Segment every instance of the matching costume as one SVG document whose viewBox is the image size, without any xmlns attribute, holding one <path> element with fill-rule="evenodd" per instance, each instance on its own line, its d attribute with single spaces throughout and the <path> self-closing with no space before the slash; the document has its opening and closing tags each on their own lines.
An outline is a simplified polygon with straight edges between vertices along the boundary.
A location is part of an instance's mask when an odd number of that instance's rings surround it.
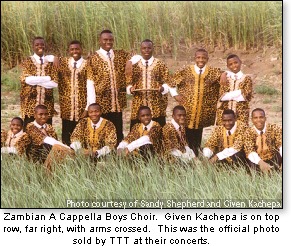
<svg viewBox="0 0 291 246">
<path fill-rule="evenodd" d="M 71 142 L 72 142 L 70 146 L 75 150 L 81 149 L 82 148 L 88 150 L 93 153 L 96 153 L 96 156 L 99 157 L 108 154 L 116 145 L 117 140 L 115 127 L 113 123 L 101 117 L 99 121 L 94 125 L 90 118 L 85 118 L 79 121 L 71 137 Z"/>
<path fill-rule="evenodd" d="M 222 114 L 225 109 L 232 109 L 236 113 L 237 119 L 243 122 L 248 125 L 249 121 L 250 107 L 249 103 L 252 98 L 253 91 L 252 86 L 253 83 L 251 77 L 244 74 L 241 71 L 236 74 L 228 71 L 227 76 L 228 85 L 220 85 L 219 99 L 217 105 L 217 125 L 222 125 Z"/>
<path fill-rule="evenodd" d="M 60 57 L 59 62 L 59 82 L 58 86 L 59 90 L 59 95 L 60 109 L 62 121 L 62 141 L 68 145 L 70 144 L 70 137 L 79 120 L 81 116 L 85 110 L 87 102 L 87 90 L 86 86 L 87 82 L 87 61 L 81 57 L 77 62 L 72 58 Z"/>
<path fill-rule="evenodd" d="M 208 139 L 203 150 L 204 156 L 210 158 L 214 155 L 217 155 L 219 160 L 224 160 L 228 162 L 228 163 L 232 163 L 233 161 L 237 161 L 238 157 L 242 161 L 246 160 L 243 153 L 244 139 L 244 135 L 247 128 L 247 125 L 240 121 L 236 121 L 236 122 L 232 129 L 228 130 L 223 126 L 217 126 L 214 130 L 211 135 Z"/>
<path fill-rule="evenodd" d="M 27 133 L 23 132 L 23 130 L 22 130 L 16 134 L 13 134 L 13 133 L 10 129 L 7 134 L 3 135 L 6 137 L 2 140 L 2 137 L 1 139 L 1 153 L 10 153 L 20 155 L 26 155 L 26 150 L 31 141 Z M 3 140 L 3 145 L 2 143 Z"/>
<path fill-rule="evenodd" d="M 133 85 L 135 89 L 159 89 L 160 85 L 164 87 L 164 91 L 162 93 L 158 91 L 143 91 L 133 92 L 133 96 L 131 108 L 131 120 L 137 123 L 138 119 L 138 110 L 140 106 L 147 106 L 151 109 L 153 120 L 158 121 L 162 127 L 166 122 L 166 110 L 168 102 L 168 97 L 167 93 L 168 91 L 169 71 L 165 63 L 156 58 L 152 57 L 148 60 L 144 60 L 142 57 L 139 62 L 133 65 L 132 72 L 132 76 L 126 78 L 127 86 L 127 93 L 131 95 L 130 89 Z M 131 128 L 133 125 L 131 123 Z"/>
<path fill-rule="evenodd" d="M 46 56 L 40 57 L 35 54 L 25 59 L 22 65 L 23 70 L 20 78 L 21 82 L 21 87 L 20 98 L 22 118 L 24 118 L 24 130 L 28 122 L 34 121 L 34 109 L 37 105 L 41 104 L 45 105 L 48 109 L 49 118 L 51 119 L 57 113 L 54 108 L 53 88 L 57 87 L 58 80 L 57 71 L 53 64 L 53 56 Z M 27 121 L 27 118 L 33 118 L 33 119 Z"/>
</svg>

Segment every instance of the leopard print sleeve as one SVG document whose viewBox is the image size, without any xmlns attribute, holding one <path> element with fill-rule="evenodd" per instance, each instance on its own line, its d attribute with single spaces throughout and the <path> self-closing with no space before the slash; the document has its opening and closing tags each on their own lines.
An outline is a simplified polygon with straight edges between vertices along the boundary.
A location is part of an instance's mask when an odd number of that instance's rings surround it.
<svg viewBox="0 0 291 246">
<path fill-rule="evenodd" d="M 271 127 L 274 129 L 272 129 L 274 133 L 275 142 L 275 146 L 274 146 L 277 151 L 279 150 L 279 149 L 282 145 L 282 129 L 278 126 L 274 124 L 273 123 Z"/>
<path fill-rule="evenodd" d="M 1 129 L 1 147 L 4 147 L 5 145 L 5 143 L 7 139 L 7 132 L 5 130 Z"/>
<path fill-rule="evenodd" d="M 85 129 L 87 125 L 87 118 L 85 118 L 80 121 L 79 121 L 74 130 L 70 138 L 71 142 L 80 142 L 82 145 L 83 147 L 85 144 Z"/>
<path fill-rule="evenodd" d="M 125 138 L 124 141 L 127 141 L 125 142 L 130 143 L 138 139 L 139 137 L 140 139 L 140 135 L 138 130 L 140 126 L 140 123 L 138 123 L 134 125 L 132 129 Z"/>
<path fill-rule="evenodd" d="M 24 133 L 17 142 L 16 141 L 15 148 L 16 148 L 19 155 L 24 155 L 26 152 L 27 147 L 28 147 L 31 142 L 30 138 L 28 134 Z"/>
<path fill-rule="evenodd" d="M 244 139 L 244 150 L 247 158 L 251 152 L 256 152 L 256 134 L 252 128 L 248 127 L 245 132 Z"/>
<path fill-rule="evenodd" d="M 240 85 L 241 86 L 239 86 L 242 92 L 242 94 L 246 101 L 250 101 L 252 99 L 253 95 L 253 84 L 252 80 L 250 76 L 246 76 L 244 80 Z"/>
<path fill-rule="evenodd" d="M 218 148 L 220 140 L 221 139 L 220 134 L 222 128 L 223 127 L 220 126 L 216 127 L 210 136 L 205 144 L 205 147 L 209 148 L 212 152 L 215 152 Z"/>
<path fill-rule="evenodd" d="M 105 130 L 106 132 L 105 145 L 110 147 L 110 149 L 114 149 L 117 143 L 117 138 L 116 129 L 113 123 L 109 121 L 107 121 L 106 124 L 106 130 Z"/>
<path fill-rule="evenodd" d="M 170 81 L 170 85 L 171 87 L 175 87 L 179 85 L 184 82 L 184 75 L 185 71 L 189 69 L 188 67 L 184 66 L 183 67 L 177 70 L 172 76 Z"/>
<path fill-rule="evenodd" d="M 238 151 L 243 150 L 244 144 L 245 134 L 247 127 L 247 125 L 242 122 L 240 122 L 236 121 L 238 122 L 238 126 L 235 133 L 235 137 L 233 145 L 233 148 Z"/>
<path fill-rule="evenodd" d="M 45 140 L 46 135 L 39 130 L 33 123 L 29 123 L 27 126 L 26 131 L 27 133 L 30 137 L 32 143 L 36 145 L 42 145 L 44 142 L 44 138 Z"/>
</svg>

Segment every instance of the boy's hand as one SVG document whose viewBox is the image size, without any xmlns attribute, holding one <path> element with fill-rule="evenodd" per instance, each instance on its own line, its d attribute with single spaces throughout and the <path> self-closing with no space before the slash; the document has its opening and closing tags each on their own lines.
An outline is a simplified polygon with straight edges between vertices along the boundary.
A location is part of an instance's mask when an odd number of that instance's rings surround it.
<svg viewBox="0 0 291 246">
<path fill-rule="evenodd" d="M 215 155 L 208 161 L 211 161 L 209 162 L 213 164 L 216 163 L 218 161 L 218 157 L 219 156 Z"/>
<path fill-rule="evenodd" d="M 54 56 L 53 66 L 56 68 L 60 67 L 59 66 L 59 58 L 56 56 Z"/>
<path fill-rule="evenodd" d="M 174 99 L 181 105 L 183 105 L 185 102 L 185 98 L 181 95 L 176 95 L 178 96 L 174 96 Z"/>
<path fill-rule="evenodd" d="M 264 173 L 266 173 L 270 172 L 273 167 L 272 168 L 269 164 L 262 160 L 260 160 L 258 164 L 259 164 L 259 166 L 260 170 Z"/>
</svg>

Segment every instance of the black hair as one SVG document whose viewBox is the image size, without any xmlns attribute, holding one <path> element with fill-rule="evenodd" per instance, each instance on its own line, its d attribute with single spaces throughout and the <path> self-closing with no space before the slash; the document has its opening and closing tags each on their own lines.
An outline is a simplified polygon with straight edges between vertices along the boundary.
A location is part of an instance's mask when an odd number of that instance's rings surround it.
<svg viewBox="0 0 291 246">
<path fill-rule="evenodd" d="M 106 29 L 102 31 L 101 30 L 100 36 L 104 33 L 111 33 L 112 35 L 112 31 L 107 29 Z"/>
<path fill-rule="evenodd" d="M 25 125 L 24 124 L 24 122 L 22 118 L 18 117 L 13 117 L 15 118 L 12 118 L 11 122 L 14 120 L 19 120 L 21 122 L 21 126 Z"/>
<path fill-rule="evenodd" d="M 179 110 L 183 110 L 186 111 L 186 110 L 182 105 L 178 105 L 173 108 L 173 113 L 174 115 L 175 111 Z"/>
<path fill-rule="evenodd" d="M 89 105 L 88 108 L 89 110 L 89 107 L 96 106 L 98 106 L 100 109 L 101 111 L 102 109 L 100 105 L 101 104 L 96 103 L 93 103 Z"/>
<path fill-rule="evenodd" d="M 69 45 L 69 46 L 73 44 L 80 44 L 78 45 L 82 46 L 81 42 L 77 40 L 74 40 L 70 42 Z"/>
<path fill-rule="evenodd" d="M 256 108 L 252 111 L 251 116 L 253 116 L 253 113 L 257 111 L 260 111 L 264 113 L 264 117 L 265 115 L 265 111 L 261 108 Z"/>
<path fill-rule="evenodd" d="M 198 48 L 200 49 L 196 50 L 195 55 L 199 52 L 203 52 L 207 54 L 208 57 L 208 53 L 207 50 L 203 48 Z"/>
<path fill-rule="evenodd" d="M 231 109 L 225 109 L 222 114 L 222 115 L 231 114 L 235 117 L 235 112 Z"/>
<path fill-rule="evenodd" d="M 153 41 L 149 40 L 151 39 L 146 39 L 142 41 L 141 44 L 145 42 L 149 42 L 152 43 L 153 46 Z"/>
<path fill-rule="evenodd" d="M 47 107 L 45 105 L 39 104 L 41 105 L 37 105 L 35 108 L 35 112 L 40 109 L 46 109 L 47 111 Z"/>
<path fill-rule="evenodd" d="M 229 59 L 236 58 L 239 60 L 241 59 L 238 57 L 239 56 L 235 54 L 231 54 L 227 56 L 227 62 Z"/>
<path fill-rule="evenodd" d="M 38 37 L 34 37 L 32 42 L 34 45 L 35 40 L 41 39 L 44 40 L 44 38 L 40 36 L 36 36 Z"/>
<path fill-rule="evenodd" d="M 140 106 L 138 110 L 138 116 L 140 112 L 141 111 L 146 109 L 151 111 L 151 109 L 147 106 Z"/>
</svg>

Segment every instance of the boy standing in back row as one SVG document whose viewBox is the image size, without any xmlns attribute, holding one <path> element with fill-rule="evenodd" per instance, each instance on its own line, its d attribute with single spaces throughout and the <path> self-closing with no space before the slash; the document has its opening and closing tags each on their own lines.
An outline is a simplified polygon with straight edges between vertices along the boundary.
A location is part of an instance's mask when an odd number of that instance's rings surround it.
<svg viewBox="0 0 291 246">
<path fill-rule="evenodd" d="M 222 125 L 222 114 L 225 109 L 231 109 L 237 114 L 237 119 L 244 123 L 248 126 L 249 120 L 249 103 L 252 97 L 252 81 L 251 77 L 244 74 L 241 70 L 241 65 L 242 63 L 238 56 L 234 54 L 232 54 L 227 57 L 227 66 L 230 71 L 227 71 L 227 82 L 225 85 L 221 84 L 219 95 L 220 97 L 217 104 L 217 125 Z"/>
<path fill-rule="evenodd" d="M 64 144 L 70 145 L 70 137 L 78 122 L 85 110 L 87 99 L 86 82 L 87 84 L 87 62 L 82 56 L 82 49 L 81 44 L 78 40 L 74 40 L 69 44 L 69 48 L 70 58 L 64 57 L 59 57 L 59 97 L 60 107 L 62 122 L 62 140 Z"/>
<path fill-rule="evenodd" d="M 186 120 L 186 134 L 189 145 L 190 148 L 194 150 L 196 156 L 198 156 L 201 144 L 203 129 L 204 128 L 215 124 L 216 108 L 219 94 L 220 82 L 222 71 L 218 68 L 211 67 L 206 65 L 209 59 L 208 52 L 204 49 L 198 49 L 195 53 L 195 64 L 186 66 L 178 70 L 173 76 L 171 87 L 177 87 L 179 93 L 174 89 L 170 88 L 170 93 L 179 103 L 185 107 L 187 113 Z"/>
<path fill-rule="evenodd" d="M 33 48 L 34 54 L 31 56 L 25 59 L 22 65 L 23 70 L 20 78 L 21 82 L 21 86 L 20 99 L 21 106 L 22 118 L 24 118 L 24 132 L 26 129 L 27 124 L 35 120 L 34 115 L 36 105 L 42 104 L 46 106 L 48 111 L 48 118 L 47 122 L 52 125 L 52 117 L 57 113 L 54 108 L 53 88 L 57 87 L 58 78 L 57 75 L 57 69 L 53 66 L 54 56 L 44 56 L 45 46 L 45 40 L 41 37 L 35 37 L 33 41 Z"/>
</svg>

